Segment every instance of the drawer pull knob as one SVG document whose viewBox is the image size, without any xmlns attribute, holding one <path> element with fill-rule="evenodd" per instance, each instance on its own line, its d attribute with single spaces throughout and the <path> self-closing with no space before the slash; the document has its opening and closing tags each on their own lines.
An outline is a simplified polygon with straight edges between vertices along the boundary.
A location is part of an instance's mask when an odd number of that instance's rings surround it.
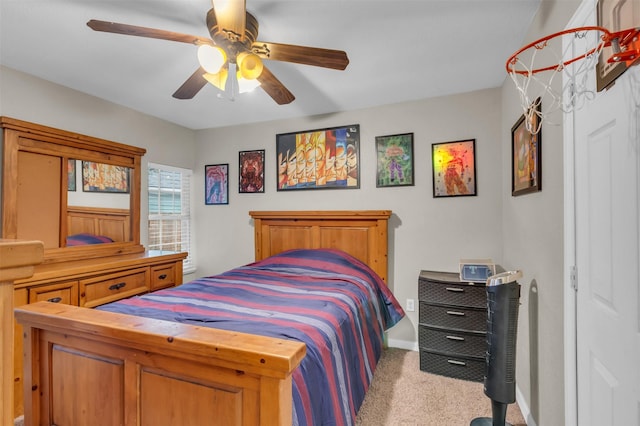
<svg viewBox="0 0 640 426">
<path fill-rule="evenodd" d="M 121 283 L 114 284 L 109 287 L 109 290 L 118 290 L 126 286 L 126 284 L 125 282 L 121 282 Z"/>
<path fill-rule="evenodd" d="M 465 316 L 465 314 L 464 312 L 454 311 L 447 311 L 445 312 L 449 315 L 458 316 Z"/>
<path fill-rule="evenodd" d="M 462 288 L 460 288 L 446 287 L 446 290 L 452 292 L 463 292 L 466 291 Z"/>
<path fill-rule="evenodd" d="M 158 277 L 160 280 L 163 280 L 167 278 L 167 274 L 163 274 Z"/>
<path fill-rule="evenodd" d="M 465 338 L 458 336 L 451 335 L 447 335 L 446 338 L 450 340 L 461 341 L 465 341 Z"/>
<path fill-rule="evenodd" d="M 62 298 L 60 297 L 54 297 L 46 300 L 49 302 L 54 303 L 58 303 L 62 301 Z"/>
<path fill-rule="evenodd" d="M 447 362 L 451 364 L 463 366 L 466 366 L 466 363 L 462 361 L 448 359 Z"/>
</svg>

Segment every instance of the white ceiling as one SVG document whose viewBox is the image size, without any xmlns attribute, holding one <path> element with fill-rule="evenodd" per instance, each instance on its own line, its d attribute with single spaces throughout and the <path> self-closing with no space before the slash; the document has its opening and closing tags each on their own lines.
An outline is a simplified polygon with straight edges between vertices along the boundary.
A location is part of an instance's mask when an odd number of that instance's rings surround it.
<svg viewBox="0 0 640 426">
<path fill-rule="evenodd" d="M 234 102 L 216 97 L 218 90 L 209 84 L 191 100 L 176 100 L 171 95 L 198 67 L 195 46 L 176 42 L 91 31 L 85 24 L 91 18 L 209 37 L 204 17 L 211 6 L 209 0 L 0 0 L 0 64 L 192 129 L 199 129 L 344 111 L 501 86 L 506 76 L 504 64 L 507 58 L 524 43 L 524 37 L 541 0 L 388 0 L 294 0 L 284 1 L 246 0 L 248 10 L 257 18 L 260 25 L 258 40 L 344 50 L 349 55 L 350 63 L 345 71 L 271 61 L 264 62 L 297 98 L 292 104 L 280 106 L 261 90 L 241 95 Z"/>
</svg>

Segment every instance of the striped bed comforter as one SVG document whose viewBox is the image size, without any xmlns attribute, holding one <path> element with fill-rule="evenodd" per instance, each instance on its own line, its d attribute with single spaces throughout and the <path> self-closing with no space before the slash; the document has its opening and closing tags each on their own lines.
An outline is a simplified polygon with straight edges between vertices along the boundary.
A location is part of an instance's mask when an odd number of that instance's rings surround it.
<svg viewBox="0 0 640 426">
<path fill-rule="evenodd" d="M 239 267 L 216 276 L 198 279 L 180 286 L 101 306 L 97 309 L 140 316 L 301 341 L 307 345 L 307 354 L 293 374 L 293 422 L 297 425 L 352 425 L 364 398 L 383 347 L 383 331 L 397 323 L 404 315 L 402 308 L 384 282 L 366 265 L 344 252 L 328 249 L 306 250 L 288 251 L 258 262 Z"/>
</svg>

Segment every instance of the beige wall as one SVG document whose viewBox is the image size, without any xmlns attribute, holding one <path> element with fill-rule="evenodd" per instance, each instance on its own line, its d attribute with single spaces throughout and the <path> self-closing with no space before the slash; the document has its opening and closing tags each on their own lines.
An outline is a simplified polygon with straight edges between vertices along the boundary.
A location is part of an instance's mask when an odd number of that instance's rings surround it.
<svg viewBox="0 0 640 426">
<path fill-rule="evenodd" d="M 564 425 L 564 328 L 563 217 L 563 127 L 549 123 L 562 123 L 562 112 L 553 114 L 548 122 L 543 122 L 541 136 L 542 192 L 515 197 L 511 197 L 511 138 L 510 129 L 523 112 L 519 102 L 519 96 L 511 79 L 507 78 L 502 88 L 502 119 L 501 130 L 503 165 L 502 213 L 504 220 L 502 228 L 503 239 L 504 267 L 523 269 L 522 289 L 517 351 L 517 386 L 528 406 L 528 424 L 547 425 Z M 580 2 L 565 0 L 555 2 L 543 1 L 525 39 L 526 44 L 544 36 L 564 29 Z M 555 82 L 560 83 L 562 78 L 556 78 Z"/>
<path fill-rule="evenodd" d="M 193 131 L 112 103 L 43 80 L 0 65 L 0 115 L 126 144 L 146 148 L 148 153 L 142 158 L 144 163 L 151 162 L 187 168 L 192 168 L 195 154 L 195 135 Z M 147 216 L 146 193 L 146 174 L 142 175 L 143 196 L 141 206 L 141 218 Z M 146 242 L 147 234 L 146 221 L 142 219 L 141 234 L 142 242 Z"/>
<path fill-rule="evenodd" d="M 388 209 L 393 211 L 390 233 L 390 285 L 403 306 L 407 298 L 417 299 L 417 279 L 421 269 L 457 271 L 459 258 L 491 258 L 500 262 L 502 255 L 501 169 L 500 122 L 500 89 L 490 89 L 471 93 L 363 110 L 337 113 L 325 116 L 198 131 L 197 136 L 197 160 L 195 171 L 196 188 L 197 248 L 198 275 L 212 274 L 252 260 L 253 229 L 250 225 L 249 210 L 339 209 Z M 276 192 L 276 168 L 275 135 L 279 133 L 359 123 L 361 132 L 360 144 L 361 186 L 360 190 L 321 190 Z M 476 152 L 478 196 L 434 199 L 432 195 L 431 143 L 476 138 Z M 375 136 L 414 132 L 415 187 L 376 188 Z M 266 149 L 266 189 L 264 194 L 238 194 L 238 151 Z M 230 205 L 205 206 L 202 199 L 204 165 L 228 163 L 230 167 Z M 410 312 L 405 320 L 389 332 L 390 343 L 413 348 L 416 340 L 417 312 Z"/>
</svg>

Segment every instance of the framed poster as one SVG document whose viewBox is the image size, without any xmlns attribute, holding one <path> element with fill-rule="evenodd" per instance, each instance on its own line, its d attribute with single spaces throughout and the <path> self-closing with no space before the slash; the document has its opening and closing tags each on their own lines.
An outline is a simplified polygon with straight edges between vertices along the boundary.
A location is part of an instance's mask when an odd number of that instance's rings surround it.
<svg viewBox="0 0 640 426">
<path fill-rule="evenodd" d="M 205 165 L 205 205 L 220 205 L 229 204 L 229 199 L 228 164 L 217 164 L 213 165 Z"/>
<path fill-rule="evenodd" d="M 613 33 L 627 29 L 640 27 L 640 2 L 636 1 L 614 0 L 598 0 L 597 5 L 597 26 L 602 27 Z M 608 63 L 607 60 L 613 55 L 613 50 L 611 46 L 607 46 L 602 49 L 596 67 L 596 75 L 597 91 L 602 91 L 614 83 L 616 79 L 626 71 L 627 67 L 626 62 Z"/>
<path fill-rule="evenodd" d="M 540 121 L 540 114 L 533 114 L 524 114 L 519 118 L 511 129 L 512 149 L 512 196 L 516 196 L 541 190 L 541 130 L 534 134 L 527 130 L 525 119 L 530 116 L 531 120 Z M 533 103 L 539 111 L 542 105 L 539 98 Z M 535 129 L 539 127 L 539 123 L 533 122 L 530 128 Z"/>
<path fill-rule="evenodd" d="M 360 144 L 360 136 L 359 125 L 352 125 L 281 134 L 276 135 L 277 175 L 277 191 L 319 189 L 355 189 L 360 187 L 360 164 L 359 160 Z"/>
<path fill-rule="evenodd" d="M 265 150 L 255 150 L 251 151 L 239 151 L 239 193 L 264 193 L 264 172 Z"/>
<path fill-rule="evenodd" d="M 67 164 L 67 190 L 70 191 L 76 191 L 76 160 L 74 159 L 68 159 Z"/>
<path fill-rule="evenodd" d="M 445 197 L 466 196 L 477 196 L 476 179 L 475 148 L 475 139 L 456 141 L 432 144 L 433 182 L 433 198 Z"/>
<path fill-rule="evenodd" d="M 405 186 L 414 186 L 414 180 L 413 133 L 384 136 L 375 137 L 377 158 L 376 181 L 376 187 Z"/>
<path fill-rule="evenodd" d="M 128 193 L 129 193 L 129 173 L 130 169 L 126 167 L 88 161 L 82 161 L 82 169 L 83 191 L 88 192 Z"/>
</svg>

